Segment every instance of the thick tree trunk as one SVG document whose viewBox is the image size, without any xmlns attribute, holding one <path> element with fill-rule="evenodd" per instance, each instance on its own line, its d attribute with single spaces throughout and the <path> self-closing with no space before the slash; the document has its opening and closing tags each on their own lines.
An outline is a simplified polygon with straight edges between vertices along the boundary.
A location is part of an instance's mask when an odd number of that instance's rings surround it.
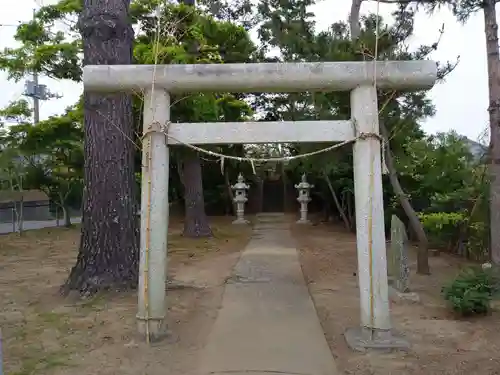
<svg viewBox="0 0 500 375">
<path fill-rule="evenodd" d="M 495 0 L 485 0 L 483 6 L 487 55 L 488 78 L 489 84 L 489 105 L 490 135 L 490 150 L 491 154 L 490 161 L 490 215 L 491 259 L 494 264 L 500 265 L 500 80 L 498 34 L 498 26 L 496 17 Z"/>
<path fill-rule="evenodd" d="M 185 154 L 183 165 L 184 196 L 185 206 L 185 217 L 183 235 L 187 237 L 197 238 L 202 237 L 212 237 L 212 232 L 205 211 L 205 207 L 203 191 L 202 175 L 201 162 L 199 156 L 190 151 Z"/>
<path fill-rule="evenodd" d="M 84 184 L 81 240 L 76 264 L 72 270 L 62 292 L 76 290 L 84 294 L 92 294 L 102 289 L 136 287 L 138 278 L 139 238 L 138 225 L 135 219 L 136 203 L 134 168 L 134 145 L 128 140 L 133 138 L 133 124 L 131 95 L 122 93 L 105 95 L 96 93 L 84 92 L 85 153 Z M 93 64 L 105 64 L 109 65 L 130 64 L 132 60 L 132 46 L 134 35 L 129 19 L 129 10 L 130 0 L 110 0 L 104 1 L 84 0 L 84 9 L 80 15 L 78 25 L 82 35 L 84 55 L 84 65 Z"/>
<path fill-rule="evenodd" d="M 424 229 L 418 217 L 409 200 L 403 190 L 400 184 L 389 143 L 389 138 L 387 130 L 384 123 L 380 120 L 380 128 L 382 135 L 386 142 L 385 153 L 385 158 L 389 174 L 389 178 L 394 192 L 398 198 L 403 209 L 408 218 L 410 225 L 417 237 L 419 245 L 418 247 L 417 262 L 417 274 L 430 274 L 430 268 L 428 258 L 428 240 Z"/>
</svg>

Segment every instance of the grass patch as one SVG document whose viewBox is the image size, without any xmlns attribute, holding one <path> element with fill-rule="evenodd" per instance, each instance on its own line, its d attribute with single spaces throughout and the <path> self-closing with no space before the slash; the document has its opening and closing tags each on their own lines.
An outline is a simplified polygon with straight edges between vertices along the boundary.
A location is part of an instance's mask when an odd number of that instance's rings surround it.
<svg viewBox="0 0 500 375">
<path fill-rule="evenodd" d="M 28 308 L 25 312 L 26 319 L 23 323 L 15 325 L 12 330 L 4 330 L 4 342 L 5 358 L 8 360 L 7 373 L 11 375 L 31 375 L 46 374 L 58 367 L 64 367 L 71 366 L 71 352 L 78 348 L 71 338 L 71 331 L 70 315 L 65 313 L 58 313 L 50 311 L 38 312 Z"/>
<path fill-rule="evenodd" d="M 70 355 L 64 351 L 47 353 L 43 352 L 36 348 L 26 348 L 26 354 L 21 358 L 18 369 L 9 373 L 12 375 L 29 375 L 46 374 L 50 371 L 62 367 L 67 367 L 72 366 L 69 360 Z"/>
<path fill-rule="evenodd" d="M 136 332 L 136 297 L 133 293 L 123 294 L 100 293 L 87 299 L 77 300 L 64 299 L 57 293 L 75 262 L 80 238 L 80 225 L 69 228 L 60 227 L 26 231 L 21 235 L 14 233 L 3 235 L 0 242 L 0 302 L 0 323 L 2 328 L 4 347 L 5 373 L 11 375 L 38 375 L 54 373 L 57 368 L 78 366 L 75 372 L 85 374 L 96 373 L 84 371 L 86 367 L 100 368 L 94 357 L 84 357 L 93 349 L 110 350 L 115 358 L 119 358 L 121 352 L 126 357 L 131 349 L 124 346 Z M 212 238 L 197 239 L 185 238 L 181 235 L 182 223 L 173 221 L 169 233 L 169 255 L 172 261 L 169 265 L 182 264 L 214 253 L 237 251 L 248 241 L 251 227 L 230 225 L 232 217 L 211 219 L 211 226 L 214 234 Z"/>
<path fill-rule="evenodd" d="M 8 256 L 17 255 L 22 255 L 32 250 L 54 250 L 58 251 L 62 245 L 69 246 L 68 251 L 70 251 L 77 246 L 79 239 L 80 229 L 79 227 L 65 228 L 48 228 L 25 231 L 21 234 L 17 233 L 10 233 L 1 236 L 0 247 L 0 256 L 4 255 Z"/>
<path fill-rule="evenodd" d="M 107 295 L 106 293 L 101 292 L 91 296 L 90 298 L 86 298 L 78 302 L 76 306 L 79 310 L 82 309 L 94 311 L 97 311 L 102 309 L 106 303 Z"/>
<path fill-rule="evenodd" d="M 40 327 L 45 327 L 41 329 L 49 328 L 58 330 L 61 334 L 70 331 L 70 315 L 67 313 L 58 313 L 50 311 L 48 312 L 42 312 L 38 313 L 38 318 Z"/>
<path fill-rule="evenodd" d="M 220 224 L 212 224 L 211 227 L 213 233 L 213 237 L 205 238 L 188 238 L 183 236 L 181 232 L 177 231 L 169 234 L 168 241 L 168 254 L 175 256 L 181 256 L 185 255 L 191 258 L 195 256 L 199 257 L 207 254 L 222 251 L 233 248 L 232 243 L 235 243 L 243 238 L 248 239 L 251 232 L 251 226 L 235 226 L 225 223 Z"/>
</svg>

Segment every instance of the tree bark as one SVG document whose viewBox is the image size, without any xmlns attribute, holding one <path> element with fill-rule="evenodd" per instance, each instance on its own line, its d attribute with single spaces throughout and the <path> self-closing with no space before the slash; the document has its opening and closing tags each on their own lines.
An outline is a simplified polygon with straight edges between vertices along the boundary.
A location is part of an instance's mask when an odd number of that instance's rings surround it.
<svg viewBox="0 0 500 375">
<path fill-rule="evenodd" d="M 417 274 L 430 274 L 430 268 L 428 258 L 428 240 L 424 229 L 418 217 L 409 200 L 403 190 L 399 181 L 392 154 L 390 147 L 388 132 L 384 123 L 380 120 L 380 129 L 383 137 L 386 143 L 385 150 L 385 158 L 389 174 L 389 178 L 394 192 L 398 198 L 403 209 L 408 218 L 410 225 L 417 237 L 419 243 L 417 257 Z"/>
<path fill-rule="evenodd" d="M 490 150 L 491 154 L 490 161 L 490 235 L 490 243 L 491 259 L 494 264 L 500 265 L 500 162 L 500 80 L 498 34 L 498 27 L 495 8 L 496 0 L 485 0 L 483 3 L 483 9 L 487 55 L 488 80 L 489 84 L 489 106 L 490 138 Z"/>
<path fill-rule="evenodd" d="M 323 175 L 331 194 L 338 211 L 341 216 L 342 220 L 343 220 L 346 227 L 350 232 L 351 228 L 351 225 L 339 201 L 334 189 L 328 176 L 326 172 L 324 172 Z"/>
<path fill-rule="evenodd" d="M 281 163 L 281 178 L 283 190 L 283 212 L 286 213 L 288 212 L 288 179 L 286 174 L 285 165 Z"/>
<path fill-rule="evenodd" d="M 355 217 L 353 201 L 353 194 L 352 194 L 349 192 L 347 192 L 346 195 L 346 210 L 348 214 L 349 222 L 352 223 L 352 227 L 353 228 L 350 230 L 354 232 L 355 222 Z"/>
<path fill-rule="evenodd" d="M 351 40 L 354 41 L 358 39 L 360 35 L 361 29 L 360 23 L 359 21 L 360 17 L 360 13 L 363 0 L 352 0 L 351 4 L 351 8 L 350 12 L 349 21 L 351 37 Z"/>
<path fill-rule="evenodd" d="M 67 206 L 65 205 L 63 206 L 62 206 L 64 225 L 64 227 L 69 228 L 73 225 L 72 224 L 70 214 Z"/>
<path fill-rule="evenodd" d="M 24 196 L 21 196 L 19 209 L 18 222 L 18 230 L 20 235 L 22 235 L 24 230 Z"/>
<path fill-rule="evenodd" d="M 469 214 L 466 220 L 464 220 L 460 228 L 460 232 L 459 238 L 455 246 L 455 251 L 458 253 L 457 249 L 459 249 L 461 243 L 465 242 L 468 237 L 470 232 L 470 225 L 481 205 L 482 200 L 484 196 L 481 192 L 475 199 Z M 487 174 L 487 170 L 483 168 L 483 172 L 481 175 L 479 185 L 483 185 Z M 469 253 L 468 248 L 465 255 L 469 258 Z M 491 251 L 490 253 L 490 259 L 491 257 Z M 458 255 L 463 255 L 462 253 Z"/>
<path fill-rule="evenodd" d="M 185 154 L 183 165 L 184 197 L 185 205 L 185 217 L 183 235 L 187 237 L 195 238 L 204 237 L 210 237 L 213 235 L 205 211 L 205 207 L 203 191 L 201 162 L 199 156 L 195 153 L 190 151 Z"/>
<path fill-rule="evenodd" d="M 228 206 L 229 210 L 228 209 L 229 215 L 236 215 L 236 204 L 234 201 L 234 195 L 229 178 L 229 175 L 227 170 L 228 169 L 224 170 L 224 175 L 225 185 L 227 192 L 229 202 Z"/>
<path fill-rule="evenodd" d="M 62 291 L 67 294 L 70 290 L 76 290 L 83 294 L 92 294 L 103 289 L 136 287 L 138 278 L 139 240 L 138 224 L 135 219 L 136 203 L 134 169 L 134 145 L 128 140 L 133 138 L 133 124 L 131 95 L 125 93 L 107 94 L 84 92 L 84 146 L 85 158 L 81 240 L 77 260 Z M 134 33 L 129 21 L 129 12 L 130 0 L 84 0 L 84 6 L 77 25 L 82 35 L 84 56 L 83 64 L 116 65 L 130 64 L 132 60 L 132 48 Z"/>
<path fill-rule="evenodd" d="M 69 193 L 64 196 L 59 192 L 59 205 L 61 208 L 63 215 L 64 227 L 69 228 L 72 226 L 70 214 L 68 205 L 66 204 L 66 200 Z"/>
</svg>

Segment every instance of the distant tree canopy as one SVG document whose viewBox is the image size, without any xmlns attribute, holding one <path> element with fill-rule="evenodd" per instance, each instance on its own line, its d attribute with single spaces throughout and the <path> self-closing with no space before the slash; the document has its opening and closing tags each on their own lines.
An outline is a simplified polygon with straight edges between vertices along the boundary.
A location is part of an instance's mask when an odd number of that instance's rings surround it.
<svg viewBox="0 0 500 375">
<path fill-rule="evenodd" d="M 326 31 L 317 31 L 312 13 L 308 9 L 315 1 L 277 0 L 261 0 L 256 4 L 246 1 L 201 1 L 195 8 L 189 4 L 165 4 L 157 0 L 137 0 L 130 4 L 129 17 L 134 28 L 133 61 L 138 64 L 173 64 L 326 61 L 342 61 L 372 59 L 375 49 L 377 17 L 373 13 L 360 18 L 359 38 L 353 41 L 348 22 L 336 22 Z M 379 90 L 380 119 L 388 133 L 388 141 L 401 187 L 412 206 L 421 215 L 441 213 L 444 221 L 447 214 L 461 213 L 464 219 L 454 230 L 461 233 L 472 221 L 487 222 L 487 209 L 479 203 L 487 194 L 488 188 L 484 165 L 474 159 L 462 137 L 453 132 L 429 136 L 422 131 L 421 122 L 434 114 L 435 109 L 425 90 L 413 92 Z M 12 103 L 0 112 L 2 121 L 17 121 L 17 125 L 2 128 L 0 161 L 3 181 L 20 173 L 25 175 L 23 188 L 37 188 L 47 191 L 53 200 L 66 209 L 76 193 L 81 199 L 84 171 L 84 135 L 82 101 L 62 114 L 31 125 L 29 105 L 22 100 Z M 34 20 L 19 25 L 15 37 L 20 47 L 4 49 L 0 54 L 0 67 L 14 80 L 19 80 L 34 70 L 56 79 L 82 80 L 82 44 L 77 20 L 83 9 L 81 0 L 64 0 L 38 9 Z M 350 112 L 349 94 L 336 92 L 307 92 L 294 94 L 238 93 L 199 94 L 172 97 L 172 122 L 243 121 L 251 119 L 273 120 L 349 119 Z M 172 202 L 186 203 L 186 236 L 211 236 L 209 224 L 204 216 L 207 212 L 230 213 L 232 208 L 230 185 L 240 171 L 250 179 L 254 173 L 250 164 L 225 161 L 223 169 L 219 160 L 177 147 L 172 149 L 169 196 Z M 295 183 L 305 171 L 310 182 L 315 184 L 314 199 L 324 201 L 325 217 L 341 218 L 346 226 L 354 228 L 354 204 L 351 147 L 298 160 L 285 165 L 286 177 Z M 379 18 L 378 60 L 424 60 L 438 47 L 438 43 L 410 49 L 407 42 L 414 32 L 414 10 L 402 6 L 395 14 L 392 25 Z M 399 195 L 395 193 L 388 177 L 384 177 L 384 193 L 387 217 L 395 213 L 405 218 Z M 142 93 L 135 93 L 132 99 L 133 121 L 133 143 L 140 146 L 142 127 Z M 281 144 L 280 152 L 295 155 L 314 151 L 329 144 Z M 249 151 L 242 145 L 215 145 L 210 148 L 224 154 L 242 156 Z M 141 152 L 136 149 L 134 170 L 136 183 L 140 180 Z M 268 155 L 277 151 L 265 145 L 251 148 L 254 154 Z M 452 70 L 453 63 L 439 64 L 440 77 Z M 13 155 L 17 155 L 25 162 L 12 166 Z M 257 41 L 251 40 L 250 31 L 257 32 Z"/>
</svg>

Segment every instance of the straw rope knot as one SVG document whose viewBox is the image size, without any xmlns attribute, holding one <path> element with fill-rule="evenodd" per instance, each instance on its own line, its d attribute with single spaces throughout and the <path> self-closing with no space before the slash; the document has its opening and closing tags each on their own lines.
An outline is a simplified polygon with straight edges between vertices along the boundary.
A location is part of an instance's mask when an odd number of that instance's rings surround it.
<svg viewBox="0 0 500 375">
<path fill-rule="evenodd" d="M 361 140 L 365 140 L 374 139 L 381 141 L 379 142 L 384 142 L 384 140 L 382 136 L 380 136 L 380 134 L 372 132 L 360 132 L 357 137 L 357 139 Z"/>
<path fill-rule="evenodd" d="M 163 124 L 157 121 L 155 121 L 148 125 L 141 138 L 141 142 L 142 141 L 146 138 L 155 133 L 163 134 L 165 137 L 166 142 L 168 143 L 168 137 L 169 139 L 168 132 L 170 127 L 171 121 L 167 121 Z"/>
</svg>

